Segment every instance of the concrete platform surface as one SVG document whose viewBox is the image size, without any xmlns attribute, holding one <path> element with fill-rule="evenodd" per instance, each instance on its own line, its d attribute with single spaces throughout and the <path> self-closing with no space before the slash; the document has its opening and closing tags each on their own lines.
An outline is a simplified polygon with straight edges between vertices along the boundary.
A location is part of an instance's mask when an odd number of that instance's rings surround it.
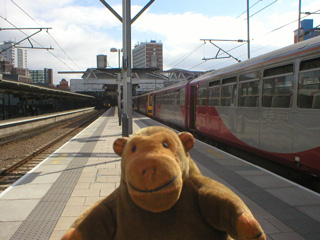
<svg viewBox="0 0 320 240">
<path fill-rule="evenodd" d="M 0 195 L 0 240 L 34 239 L 49 240 L 59 240 L 72 223 L 83 211 L 94 203 L 110 194 L 120 184 L 120 158 L 114 153 L 112 148 L 114 140 L 121 136 L 121 127 L 118 123 L 117 113 L 115 109 L 110 109 L 102 116 L 22 178 Z M 269 239 L 280 240 L 307 240 L 320 239 L 320 195 L 307 190 L 274 175 L 260 168 L 256 167 L 206 144 L 196 141 L 195 147 L 190 154 L 197 163 L 203 174 L 223 183 L 237 193 L 247 204 L 262 225 Z M 147 126 L 160 124 L 135 112 L 133 123 L 133 131 Z"/>
</svg>

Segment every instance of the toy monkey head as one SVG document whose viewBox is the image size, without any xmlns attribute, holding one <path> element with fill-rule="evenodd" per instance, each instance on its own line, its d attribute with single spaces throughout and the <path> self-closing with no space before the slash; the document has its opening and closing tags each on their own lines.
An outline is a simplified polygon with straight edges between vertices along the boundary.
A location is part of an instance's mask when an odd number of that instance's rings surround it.
<svg viewBox="0 0 320 240">
<path fill-rule="evenodd" d="M 121 167 L 122 171 L 121 181 L 126 185 L 129 194 L 132 200 L 140 207 L 148 211 L 155 212 L 161 212 L 170 209 L 179 199 L 182 189 L 184 178 L 188 176 L 189 172 L 189 164 L 190 160 L 189 153 L 194 144 L 194 137 L 189 132 L 183 132 L 178 134 L 167 128 L 155 126 L 142 129 L 134 134 L 129 138 L 124 137 L 116 139 L 113 146 L 115 153 L 122 157 Z"/>
</svg>

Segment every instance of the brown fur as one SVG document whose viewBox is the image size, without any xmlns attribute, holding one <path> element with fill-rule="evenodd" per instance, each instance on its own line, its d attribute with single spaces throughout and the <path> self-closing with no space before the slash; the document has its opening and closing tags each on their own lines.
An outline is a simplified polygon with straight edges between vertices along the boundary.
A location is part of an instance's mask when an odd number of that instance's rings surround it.
<svg viewBox="0 0 320 240">
<path fill-rule="evenodd" d="M 64 240 L 76 239 L 133 240 L 150 240 L 163 239 L 170 240 L 181 239 L 186 240 L 227 239 L 231 237 L 235 239 L 254 239 L 265 240 L 265 234 L 258 223 L 242 200 L 229 189 L 223 185 L 202 175 L 188 153 L 194 144 L 194 137 L 189 133 L 185 132 L 177 134 L 167 128 L 159 127 L 150 127 L 138 131 L 129 138 L 119 138 L 114 143 L 114 150 L 122 159 L 121 166 L 122 170 L 120 186 L 110 195 L 103 200 L 97 203 L 80 216 L 65 235 Z"/>
</svg>

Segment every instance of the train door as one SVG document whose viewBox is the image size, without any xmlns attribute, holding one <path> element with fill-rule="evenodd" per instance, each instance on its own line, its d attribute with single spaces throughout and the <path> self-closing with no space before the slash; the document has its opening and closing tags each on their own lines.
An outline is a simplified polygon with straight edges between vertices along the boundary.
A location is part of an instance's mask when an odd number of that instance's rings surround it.
<svg viewBox="0 0 320 240">
<path fill-rule="evenodd" d="M 251 71 L 253 72 L 244 73 L 239 76 L 238 95 L 237 121 L 237 137 L 243 142 L 253 147 L 259 148 L 260 134 L 260 121 L 259 96 L 261 87 L 260 86 L 260 72 L 256 71 Z"/>
<path fill-rule="evenodd" d="M 229 77 L 222 79 L 221 84 L 221 99 L 219 113 L 222 125 L 221 124 L 220 133 L 220 137 L 227 139 L 228 141 L 233 138 L 236 132 L 236 125 L 237 119 L 236 115 L 237 93 L 237 78 L 238 77 L 234 76 L 233 77 Z"/>
<path fill-rule="evenodd" d="M 191 86 L 190 97 L 190 127 L 191 129 L 195 129 L 196 127 L 196 111 L 197 95 L 197 86 Z"/>
<path fill-rule="evenodd" d="M 264 70 L 263 74 L 262 89 L 262 106 L 260 132 L 260 148 L 267 151 L 274 152 L 293 152 L 293 115 L 292 110 L 293 102 L 292 95 L 293 97 L 294 77 L 294 68 L 292 63 L 280 66 L 276 66 Z"/>
<path fill-rule="evenodd" d="M 206 81 L 205 83 L 199 84 L 199 86 L 197 89 L 197 93 L 196 112 L 195 114 L 196 118 L 195 123 L 196 121 L 196 127 L 197 131 L 202 132 L 208 132 L 209 127 L 208 120 L 209 122 L 208 113 L 208 108 L 207 104 L 208 94 L 208 85 Z"/>
</svg>

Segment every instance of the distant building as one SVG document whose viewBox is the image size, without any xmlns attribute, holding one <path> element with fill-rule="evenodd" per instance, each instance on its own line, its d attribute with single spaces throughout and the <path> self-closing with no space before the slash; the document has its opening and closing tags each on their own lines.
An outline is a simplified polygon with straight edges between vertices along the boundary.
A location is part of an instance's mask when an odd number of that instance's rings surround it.
<svg viewBox="0 0 320 240">
<path fill-rule="evenodd" d="M 4 43 L 0 45 L 0 52 L 2 52 L 0 55 L 0 57 L 2 57 L 6 60 L 10 62 L 15 68 L 27 68 L 27 50 L 16 48 L 18 47 L 12 46 L 16 43 L 10 41 L 8 42 L 4 42 Z"/>
<path fill-rule="evenodd" d="M 318 36 L 320 36 L 320 28 L 314 28 L 313 25 L 313 19 L 305 19 L 301 21 L 301 28 L 294 31 L 294 43 L 296 43 L 302 41 Z M 300 33 L 299 32 L 300 29 Z M 298 36 L 299 35 L 301 36 Z"/>
<path fill-rule="evenodd" d="M 163 47 L 162 43 L 159 43 L 153 40 L 152 41 L 143 43 L 139 43 L 141 44 L 135 46 L 132 53 L 133 57 L 133 68 L 156 68 L 160 70 L 163 70 Z"/>
<path fill-rule="evenodd" d="M 51 69 L 45 68 L 42 70 L 30 70 L 31 77 L 34 84 L 42 85 L 48 87 L 51 85 L 53 85 L 53 70 Z"/>
<path fill-rule="evenodd" d="M 11 75 L 13 75 L 17 76 L 19 82 L 32 83 L 32 80 L 30 74 L 29 69 L 23 68 L 14 68 L 13 70 L 12 68 Z"/>
<path fill-rule="evenodd" d="M 14 68 L 14 66 L 8 61 L 1 58 L 0 61 L 0 74 L 2 74 L 4 79 L 9 80 L 18 81 L 28 83 L 32 83 L 32 81 L 29 70 L 24 68 Z"/>
<path fill-rule="evenodd" d="M 59 86 L 58 84 L 57 87 L 58 89 L 70 91 L 70 89 L 68 81 L 66 79 L 62 79 L 60 82 Z"/>
<path fill-rule="evenodd" d="M 103 69 L 107 68 L 107 63 L 108 65 L 107 59 L 107 55 L 99 54 L 101 55 L 97 55 L 97 68 L 99 69 Z"/>
<path fill-rule="evenodd" d="M 8 61 L 3 58 L 0 58 L 0 73 L 3 74 L 10 74 L 12 69 L 14 68 L 12 64 Z"/>
</svg>

